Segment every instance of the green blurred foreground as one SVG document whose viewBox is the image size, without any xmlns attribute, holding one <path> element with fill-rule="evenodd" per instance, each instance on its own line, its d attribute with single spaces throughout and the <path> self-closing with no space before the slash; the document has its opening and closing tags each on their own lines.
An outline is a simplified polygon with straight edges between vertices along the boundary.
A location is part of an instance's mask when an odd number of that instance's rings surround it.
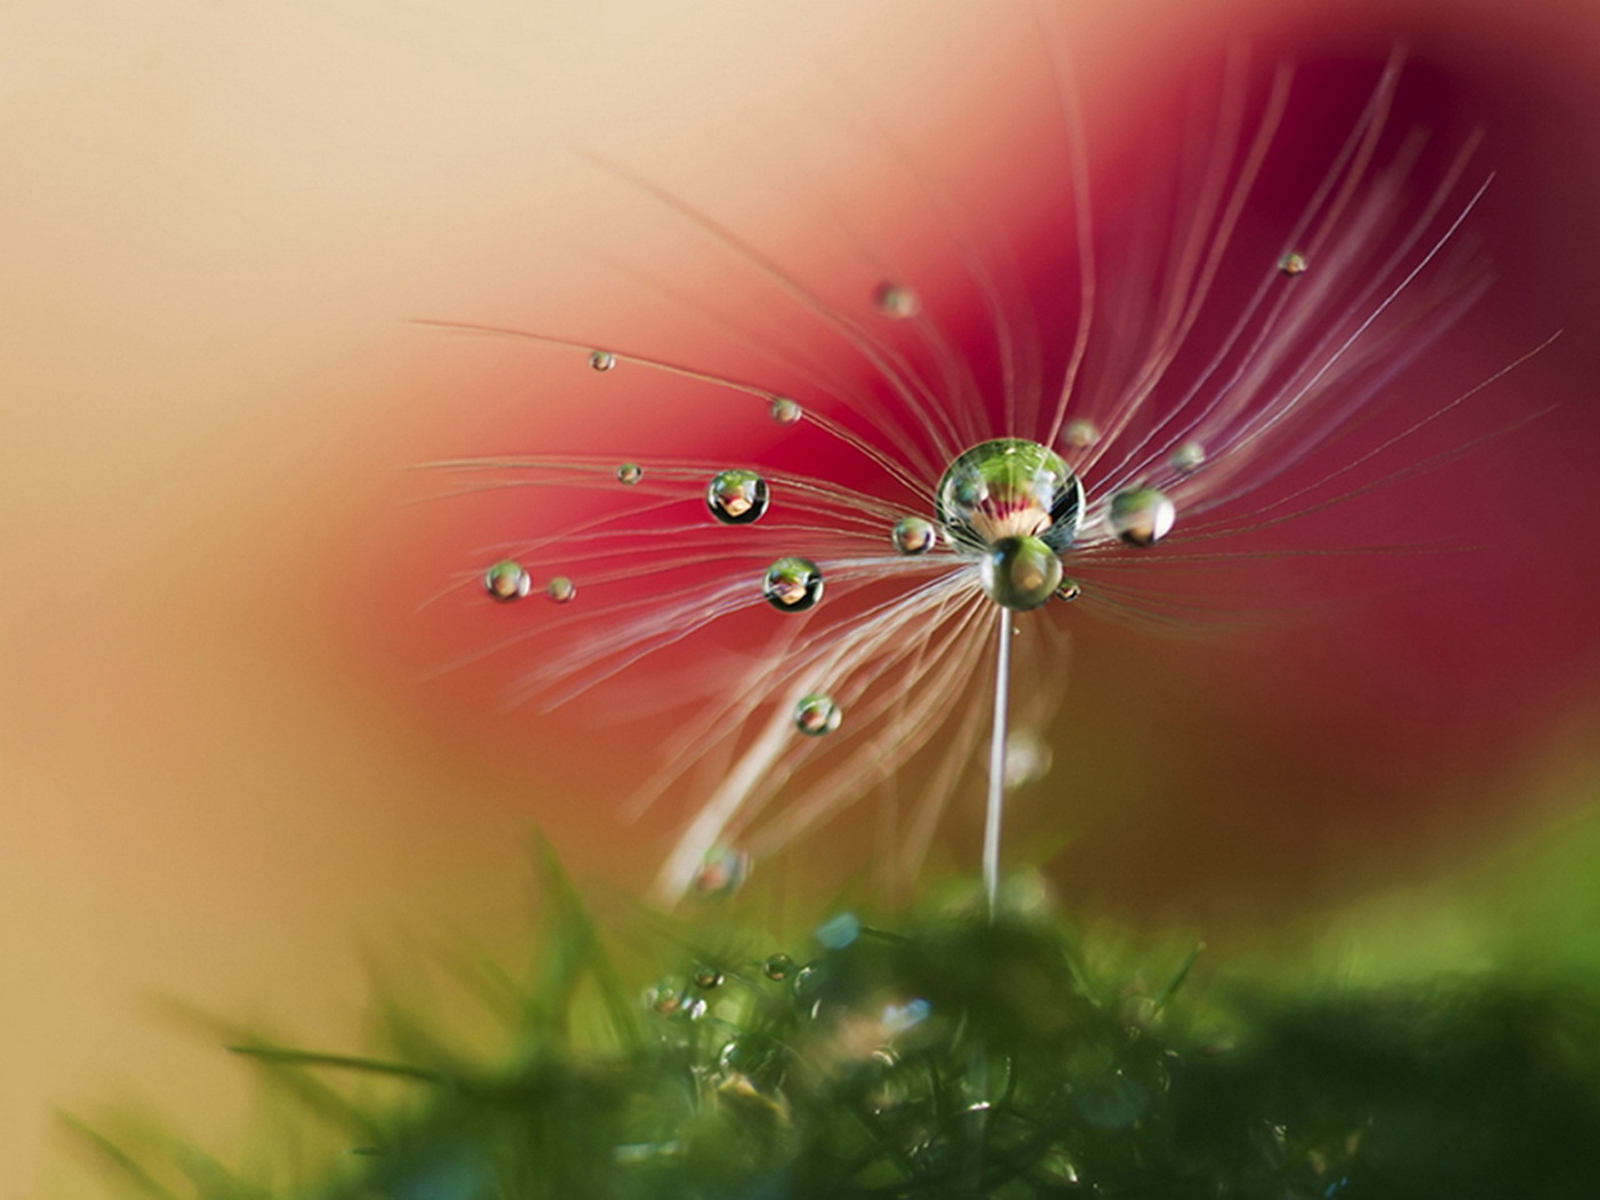
<svg viewBox="0 0 1600 1200">
<path fill-rule="evenodd" d="M 848 912 L 820 925 L 809 947 L 718 950 L 664 926 L 652 940 L 679 958 L 677 972 L 649 987 L 620 978 L 574 890 L 550 861 L 544 866 L 541 952 L 529 980 L 514 981 L 481 961 L 471 968 L 480 997 L 506 1021 L 509 1049 L 491 1060 L 447 1047 L 428 1025 L 392 1006 L 385 1015 L 392 1060 L 307 1053 L 252 1041 L 238 1046 L 299 1107 L 313 1136 L 249 1172 L 231 1170 L 189 1146 L 77 1128 L 131 1190 L 144 1195 L 242 1200 L 267 1196 L 402 1200 L 531 1200 L 583 1198 L 718 1200 L 843 1197 L 1468 1198 L 1583 1197 L 1600 1190 L 1600 989 L 1501 973 L 1294 994 L 1199 983 L 1195 952 L 1133 956 L 1088 944 L 1053 914 L 1016 907 L 991 924 L 980 911 L 908 918 L 891 930 L 866 927 Z"/>
</svg>

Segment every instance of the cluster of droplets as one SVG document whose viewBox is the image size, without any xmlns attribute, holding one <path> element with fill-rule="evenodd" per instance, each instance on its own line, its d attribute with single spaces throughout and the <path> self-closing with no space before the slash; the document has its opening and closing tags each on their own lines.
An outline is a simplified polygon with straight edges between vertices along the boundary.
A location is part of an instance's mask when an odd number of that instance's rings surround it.
<svg viewBox="0 0 1600 1200">
<path fill-rule="evenodd" d="M 510 603 L 526 598 L 534 589 L 533 577 L 521 563 L 507 558 L 495 564 L 484 573 L 482 582 L 485 593 L 492 599 L 501 603 Z M 557 603 L 567 603 L 576 596 L 576 588 L 571 579 L 563 575 L 555 575 L 547 582 L 543 590 L 549 599 Z"/>
</svg>

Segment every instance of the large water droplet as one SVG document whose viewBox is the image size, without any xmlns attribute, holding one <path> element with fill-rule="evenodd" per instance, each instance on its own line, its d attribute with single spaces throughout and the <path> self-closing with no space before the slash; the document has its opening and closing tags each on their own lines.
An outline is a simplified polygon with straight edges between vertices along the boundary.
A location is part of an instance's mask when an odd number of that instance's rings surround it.
<svg viewBox="0 0 1600 1200">
<path fill-rule="evenodd" d="M 613 369 L 616 364 L 615 356 L 610 352 L 602 350 L 595 350 L 590 355 L 588 361 L 591 368 L 598 372 L 607 372 Z"/>
<path fill-rule="evenodd" d="M 1278 269 L 1283 275 L 1293 278 L 1304 274 L 1308 268 L 1308 263 L 1305 257 L 1299 252 L 1288 252 L 1281 257 L 1278 263 Z"/>
<path fill-rule="evenodd" d="M 546 586 L 546 593 L 553 602 L 563 604 L 570 602 L 576 595 L 576 587 L 568 577 L 562 576 L 554 576 Z"/>
<path fill-rule="evenodd" d="M 1053 596 L 1062 578 L 1062 564 L 1058 555 L 1042 539 L 1035 537 L 1003 537 L 991 544 L 980 563 L 980 579 L 984 591 L 994 602 L 1014 611 L 1026 611 L 1039 607 Z"/>
<path fill-rule="evenodd" d="M 821 598 L 823 591 L 822 573 L 815 563 L 801 557 L 785 557 L 774 562 L 766 571 L 762 586 L 763 594 L 768 603 L 782 611 L 795 612 L 809 609 Z"/>
<path fill-rule="evenodd" d="M 893 319 L 908 319 L 914 317 L 920 310 L 920 300 L 914 291 L 905 285 L 890 280 L 879 285 L 874 294 L 874 304 L 880 313 Z"/>
<path fill-rule="evenodd" d="M 842 718 L 842 710 L 830 696 L 823 694 L 813 694 L 800 699 L 795 710 L 795 725 L 800 732 L 809 736 L 818 737 L 834 732 L 839 726 Z"/>
<path fill-rule="evenodd" d="M 941 478 L 936 494 L 936 513 L 958 548 L 974 557 L 1004 538 L 1037 538 L 1057 553 L 1069 547 L 1076 533 L 1084 502 L 1082 484 L 1057 454 L 1040 444 L 1020 439 L 999 439 L 975 445 L 953 461 Z"/>
<path fill-rule="evenodd" d="M 800 404 L 792 399 L 784 397 L 773 397 L 769 404 L 769 417 L 775 422 L 781 425 L 792 425 L 801 420 L 803 415 L 803 410 Z"/>
<path fill-rule="evenodd" d="M 707 851 L 690 885 L 692 892 L 704 898 L 719 898 L 727 896 L 738 890 L 748 876 L 750 868 L 750 858 L 748 854 L 726 846 L 716 846 Z"/>
<path fill-rule="evenodd" d="M 1164 493 L 1152 488 L 1138 488 L 1118 493 L 1112 498 L 1108 514 L 1108 524 L 1113 534 L 1127 544 L 1141 548 L 1151 546 L 1166 536 L 1175 523 L 1176 511 L 1174 504 Z"/>
<path fill-rule="evenodd" d="M 741 469 L 731 469 L 720 472 L 711 479 L 706 492 L 707 507 L 715 518 L 725 524 L 749 524 L 760 518 L 767 509 L 769 501 L 768 485 L 757 472 Z"/>
<path fill-rule="evenodd" d="M 512 560 L 505 560 L 490 567 L 485 573 L 482 580 L 483 586 L 490 598 L 502 603 L 514 602 L 528 595 L 532 587 L 532 578 L 520 564 Z"/>
<path fill-rule="evenodd" d="M 617 467 L 615 474 L 620 483 L 631 486 L 640 482 L 643 476 L 643 469 L 635 463 L 625 463 Z"/>
<path fill-rule="evenodd" d="M 892 544 L 898 553 L 909 556 L 922 555 L 934 549 L 938 541 L 938 529 L 932 522 L 920 517 L 910 516 L 899 519 L 894 526 L 891 533 Z"/>
</svg>

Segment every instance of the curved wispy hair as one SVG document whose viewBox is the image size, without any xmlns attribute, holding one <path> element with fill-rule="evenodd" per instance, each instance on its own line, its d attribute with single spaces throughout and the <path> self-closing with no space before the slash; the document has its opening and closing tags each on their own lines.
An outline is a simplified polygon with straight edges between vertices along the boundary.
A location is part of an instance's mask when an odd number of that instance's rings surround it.
<svg viewBox="0 0 1600 1200">
<path fill-rule="evenodd" d="M 1253 81 L 1241 55 L 1230 60 L 1201 137 L 1187 138 L 1161 227 L 1120 243 L 1097 226 L 1081 117 L 1069 82 L 1055 86 L 1075 261 L 1060 272 L 1062 328 L 1041 328 L 1040 312 L 1020 297 L 1013 253 L 961 232 L 972 224 L 929 175 L 916 179 L 940 219 L 991 334 L 986 355 L 975 358 L 920 299 L 915 273 L 864 290 L 855 308 L 832 302 L 709 213 L 622 168 L 611 169 L 729 252 L 783 298 L 789 320 L 827 330 L 849 370 L 783 357 L 784 388 L 672 359 L 491 324 L 423 323 L 572 350 L 571 369 L 657 372 L 728 396 L 731 414 L 802 421 L 838 447 L 807 474 L 765 463 L 653 458 L 622 445 L 615 457 L 516 456 L 432 464 L 465 475 L 461 488 L 592 489 L 589 515 L 495 550 L 537 580 L 558 573 L 578 589 L 572 604 L 535 609 L 492 654 L 536 639 L 538 654 L 514 685 L 515 699 L 548 707 L 605 684 L 749 609 L 771 620 L 742 657 L 705 660 L 670 690 L 695 702 L 638 805 L 692 777 L 702 796 L 657 881 L 662 896 L 681 896 L 716 850 L 768 855 L 824 823 L 923 756 L 917 800 L 877 855 L 890 878 L 909 878 L 923 861 L 948 803 L 980 768 L 986 732 L 989 808 L 984 870 L 993 896 L 1009 733 L 1040 727 L 1065 680 L 1063 602 L 1014 613 L 984 590 L 978 553 L 945 535 L 925 554 L 897 553 L 889 532 L 903 518 L 936 519 L 934 495 L 949 464 L 967 449 L 993 439 L 1020 438 L 1057 451 L 1085 491 L 1075 538 L 1061 554 L 1072 609 L 1165 624 L 1192 620 L 1193 601 L 1140 582 L 1180 561 L 1210 561 L 1204 541 L 1281 522 L 1430 465 L 1405 458 L 1412 435 L 1480 391 L 1437 400 L 1419 422 L 1372 426 L 1365 418 L 1387 385 L 1482 294 L 1489 272 L 1460 231 L 1489 181 L 1471 166 L 1476 137 L 1419 172 L 1428 134 L 1390 121 L 1402 62 L 1397 52 L 1382 66 L 1351 127 L 1300 190 L 1297 213 L 1270 248 L 1251 229 L 1253 197 L 1282 136 L 1296 75 L 1287 65 Z M 754 467 L 769 487 L 770 511 L 750 524 L 720 525 L 705 510 L 708 481 L 729 467 Z M 806 611 L 771 613 L 762 594 L 763 569 L 783 556 L 801 556 L 820 567 L 826 596 Z M 1111 518 L 1114 497 L 1149 488 L 1172 502 L 1178 525 L 1159 548 L 1131 546 Z M 816 738 L 796 730 L 796 705 L 824 694 L 844 713 L 838 730 Z M 474 589 L 487 561 L 457 582 Z"/>
</svg>

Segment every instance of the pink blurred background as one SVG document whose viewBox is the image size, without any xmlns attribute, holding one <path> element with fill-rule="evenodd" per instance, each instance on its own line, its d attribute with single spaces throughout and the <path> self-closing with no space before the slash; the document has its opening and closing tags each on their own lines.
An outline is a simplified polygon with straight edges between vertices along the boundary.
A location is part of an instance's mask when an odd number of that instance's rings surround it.
<svg viewBox="0 0 1600 1200">
<path fill-rule="evenodd" d="M 737 5 L 628 3 L 278 6 L 271 15 L 183 3 L 141 13 L 102 4 L 15 7 L 5 18 L 0 146 L 16 183 L 2 196 L 7 399 L 0 532 L 13 577 L 0 602 L 6 688 L 0 694 L 0 1197 L 82 1193 L 86 1183 L 50 1145 L 53 1109 L 156 1099 L 209 1145 L 238 1139 L 247 1087 L 237 1063 L 156 1013 L 162 995 L 337 1046 L 357 1036 L 365 946 L 466 928 L 492 941 L 521 929 L 528 826 L 538 821 L 578 874 L 638 888 L 654 871 L 673 813 L 630 829 L 609 805 L 644 773 L 592 705 L 540 720 L 501 705 L 506 673 L 494 660 L 429 682 L 425 674 L 488 636 L 484 610 L 416 607 L 480 540 L 478 503 L 408 505 L 428 490 L 406 466 L 443 455 L 638 441 L 703 457 L 725 433 L 714 410 L 671 388 L 635 408 L 617 381 L 557 372 L 553 356 L 419 331 L 405 318 L 489 319 L 693 356 L 728 349 L 628 270 L 647 269 L 736 307 L 749 273 L 705 251 L 649 199 L 576 156 L 574 146 L 616 159 L 713 208 L 774 257 L 828 275 L 841 211 L 865 243 L 906 260 L 918 231 L 861 111 L 935 164 L 954 189 L 1030 222 L 1023 149 L 1048 142 L 1029 18 L 981 3 L 754 12 Z M 1236 636 L 1179 643 L 1081 621 L 1051 782 L 1019 803 L 1018 844 L 1064 826 L 1074 836 L 1055 873 L 1063 895 L 1095 912 L 1246 943 L 1307 914 L 1444 881 L 1580 809 L 1594 789 L 1600 646 L 1595 397 L 1600 138 L 1595 16 L 1583 3 L 1313 6 L 1144 3 L 1107 15 L 1098 4 L 1066 6 L 1062 18 L 1095 136 L 1113 159 L 1121 115 L 1158 100 L 1189 61 L 1243 37 L 1272 54 L 1380 58 L 1398 35 L 1452 134 L 1482 123 L 1497 180 L 1478 221 L 1501 282 L 1434 359 L 1427 404 L 1452 396 L 1562 327 L 1559 343 L 1497 388 L 1489 420 L 1556 402 L 1555 412 L 1455 467 L 1359 510 L 1370 531 L 1456 535 L 1467 511 L 1478 551 L 1424 564 L 1373 565 L 1337 608 Z M 956 855 L 973 822 L 955 820 Z"/>
</svg>

